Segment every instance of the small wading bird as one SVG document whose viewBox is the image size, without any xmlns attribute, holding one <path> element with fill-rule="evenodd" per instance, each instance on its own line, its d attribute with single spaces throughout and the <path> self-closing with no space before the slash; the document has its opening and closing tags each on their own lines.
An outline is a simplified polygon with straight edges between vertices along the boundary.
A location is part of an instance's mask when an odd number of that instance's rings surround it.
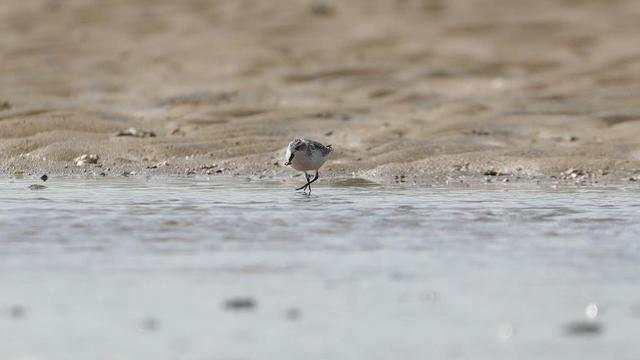
<svg viewBox="0 0 640 360">
<path fill-rule="evenodd" d="M 305 139 L 296 139 L 289 143 L 286 152 L 284 165 L 293 167 L 296 170 L 304 172 L 306 180 L 306 184 L 296 189 L 306 191 L 307 188 L 311 194 L 311 184 L 317 180 L 319 176 L 318 170 L 325 162 L 333 150 L 331 145 L 326 146 L 316 141 Z M 315 170 L 315 175 L 311 180 L 311 176 L 306 172 Z"/>
</svg>

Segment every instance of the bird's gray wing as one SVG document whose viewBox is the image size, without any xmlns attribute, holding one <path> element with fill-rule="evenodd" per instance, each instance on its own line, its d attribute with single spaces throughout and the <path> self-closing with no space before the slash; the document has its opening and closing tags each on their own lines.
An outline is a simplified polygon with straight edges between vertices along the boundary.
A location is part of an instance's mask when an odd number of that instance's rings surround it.
<svg viewBox="0 0 640 360">
<path fill-rule="evenodd" d="M 326 146 L 318 142 L 311 140 L 307 140 L 309 148 L 313 151 L 318 150 L 325 156 L 331 152 L 332 150 L 331 146 Z"/>
</svg>

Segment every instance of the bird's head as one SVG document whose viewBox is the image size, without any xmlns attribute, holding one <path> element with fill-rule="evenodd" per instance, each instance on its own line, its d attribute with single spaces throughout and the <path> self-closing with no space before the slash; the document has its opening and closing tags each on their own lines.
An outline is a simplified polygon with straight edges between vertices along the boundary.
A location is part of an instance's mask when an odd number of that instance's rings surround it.
<svg viewBox="0 0 640 360">
<path fill-rule="evenodd" d="M 295 139 L 289 143 L 286 150 L 285 156 L 285 160 L 284 165 L 287 166 L 291 165 L 291 163 L 297 152 L 304 151 L 306 150 L 306 145 L 303 139 Z"/>
</svg>

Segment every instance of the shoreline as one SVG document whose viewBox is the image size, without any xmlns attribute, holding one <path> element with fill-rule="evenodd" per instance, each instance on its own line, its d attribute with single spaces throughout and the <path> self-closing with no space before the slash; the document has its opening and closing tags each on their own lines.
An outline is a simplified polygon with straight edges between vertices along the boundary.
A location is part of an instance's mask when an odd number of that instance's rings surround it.
<svg viewBox="0 0 640 360">
<path fill-rule="evenodd" d="M 562 188 L 582 188 L 627 187 L 636 186 L 640 180 L 634 171 L 599 174 L 595 174 L 576 169 L 570 169 L 557 175 L 540 175 L 532 176 L 497 172 L 492 170 L 484 173 L 454 172 L 438 176 L 403 175 L 407 172 L 391 176 L 370 176 L 368 170 L 353 174 L 322 172 L 317 185 L 333 187 L 373 187 L 400 186 L 406 188 L 431 188 L 454 189 L 512 188 L 516 187 L 553 189 Z M 95 166 L 78 169 L 68 169 L 50 168 L 50 170 L 34 169 L 9 173 L 0 170 L 0 178 L 15 180 L 30 180 L 47 185 L 57 180 L 101 180 L 108 181 L 129 179 L 134 180 L 146 179 L 167 180 L 221 181 L 230 184 L 236 181 L 294 186 L 298 185 L 304 178 L 300 172 L 281 168 L 270 174 L 236 172 L 226 167 L 221 173 L 215 170 L 172 167 L 168 166 L 164 169 L 137 168 L 129 166 L 121 168 L 111 168 Z M 50 179 L 45 183 L 39 179 L 44 174 Z"/>
</svg>

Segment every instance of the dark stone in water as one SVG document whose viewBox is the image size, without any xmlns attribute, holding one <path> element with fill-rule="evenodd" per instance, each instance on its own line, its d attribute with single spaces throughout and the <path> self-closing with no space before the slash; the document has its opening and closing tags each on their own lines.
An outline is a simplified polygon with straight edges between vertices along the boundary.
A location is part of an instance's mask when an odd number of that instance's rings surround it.
<svg viewBox="0 0 640 360">
<path fill-rule="evenodd" d="M 603 327 L 600 323 L 596 322 L 588 321 L 575 321 L 569 323 L 565 325 L 564 330 L 567 335 L 576 336 L 590 336 L 599 335 L 603 331 Z"/>
<path fill-rule="evenodd" d="M 290 308 L 285 311 L 285 316 L 287 320 L 294 321 L 299 319 L 301 315 L 301 313 L 299 309 L 295 308 Z"/>
<path fill-rule="evenodd" d="M 140 323 L 140 328 L 146 331 L 155 331 L 159 329 L 160 325 L 160 321 L 157 319 L 153 317 L 148 317 L 143 319 L 142 319 Z"/>
<path fill-rule="evenodd" d="M 236 298 L 227 299 L 224 304 L 225 309 L 229 310 L 238 311 L 244 311 L 253 310 L 257 305 L 255 299 L 247 297 L 238 297 Z"/>
<path fill-rule="evenodd" d="M 27 187 L 31 190 L 37 191 L 35 190 L 42 190 L 47 188 L 46 186 L 38 184 L 32 184 Z"/>
<path fill-rule="evenodd" d="M 26 314 L 26 309 L 24 306 L 20 305 L 14 305 L 10 307 L 9 312 L 10 317 L 14 319 L 19 319 L 23 318 Z"/>
</svg>

